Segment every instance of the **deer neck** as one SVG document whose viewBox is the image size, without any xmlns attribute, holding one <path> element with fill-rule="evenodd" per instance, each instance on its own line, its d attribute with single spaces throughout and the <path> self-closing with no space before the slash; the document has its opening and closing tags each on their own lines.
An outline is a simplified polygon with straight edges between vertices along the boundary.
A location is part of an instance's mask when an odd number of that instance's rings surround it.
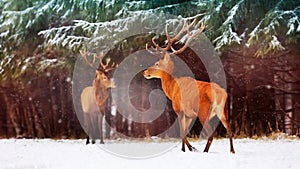
<svg viewBox="0 0 300 169">
<path fill-rule="evenodd" d="M 176 84 L 176 80 L 171 74 L 164 72 L 163 72 L 161 77 L 161 81 L 163 90 L 168 98 L 172 100 L 174 93 L 176 87 L 178 87 L 177 82 Z"/>
<path fill-rule="evenodd" d="M 96 100 L 96 102 L 98 106 L 102 106 L 105 102 L 108 97 L 108 89 L 103 85 L 99 83 L 95 83 L 95 81 L 93 86 L 94 88 L 94 92 Z"/>
</svg>

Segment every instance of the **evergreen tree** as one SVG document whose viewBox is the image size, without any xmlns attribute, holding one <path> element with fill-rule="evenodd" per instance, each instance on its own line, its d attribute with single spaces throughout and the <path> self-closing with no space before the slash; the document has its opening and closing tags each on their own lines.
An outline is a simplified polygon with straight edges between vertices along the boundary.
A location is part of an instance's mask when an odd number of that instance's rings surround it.
<svg viewBox="0 0 300 169">
<path fill-rule="evenodd" d="M 224 55 L 232 56 L 229 51 L 236 48 L 246 51 L 255 51 L 248 55 L 261 57 L 277 54 L 294 45 L 299 43 L 300 21 L 300 1 L 296 0 L 193 0 L 189 1 L 183 0 L 152 1 L 108 0 L 0 0 L 0 95 L 6 104 L 0 110 L 7 111 L 9 115 L 0 115 L 0 119 L 10 119 L 7 126 L 14 126 L 16 135 L 21 134 L 22 124 L 27 124 L 33 128 L 37 126 L 38 130 L 28 129 L 28 133 L 32 135 L 47 136 L 55 136 L 57 131 L 53 132 L 61 125 L 55 122 L 72 115 L 64 105 L 70 104 L 71 97 L 64 92 L 70 91 L 69 86 L 70 78 L 74 63 L 80 49 L 85 48 L 87 43 L 93 48 L 100 50 L 110 49 L 114 45 L 124 44 L 118 42 L 129 35 L 135 29 L 147 33 L 164 33 L 164 25 L 168 24 L 170 30 L 179 30 L 183 19 L 190 18 L 198 18 L 205 23 L 206 27 L 204 33 L 213 43 L 218 51 Z M 39 111 L 43 108 L 40 102 L 41 99 L 48 109 L 54 114 L 52 123 L 48 125 L 44 123 L 51 118 Z M 268 84 L 257 86 L 245 84 L 233 70 L 232 77 L 244 86 L 236 86 L 242 89 L 247 85 L 254 87 L 246 91 L 254 91 L 255 87 L 267 86 Z M 299 75 L 288 72 L 288 78 L 284 75 L 282 82 L 294 84 Z M 266 74 L 272 75 L 279 66 L 282 71 L 286 63 L 269 66 Z M 35 122 L 18 118 L 17 113 L 24 115 L 22 117 L 29 116 L 30 112 L 34 112 Z M 279 94 L 292 92 L 285 91 L 272 83 L 270 89 L 278 89 L 273 93 Z M 258 64 L 252 64 L 262 60 L 255 61 L 248 59 L 247 63 L 243 63 L 247 69 Z M 38 98 L 45 91 L 50 99 Z M 232 57 L 231 60 L 244 62 L 245 58 L 238 58 Z M 267 83 L 266 79 L 254 79 L 260 82 Z M 24 89 L 35 92 L 23 94 Z M 130 41 L 127 46 L 138 45 Z M 239 55 L 239 51 L 232 51 L 240 57 L 245 55 Z M 290 64 L 289 68 L 294 69 L 295 65 Z M 72 125 L 69 123 L 64 123 L 64 127 Z M 157 25 L 161 25 L 161 29 L 155 29 Z M 248 97 L 249 102 L 256 99 Z M 294 101 L 296 97 L 292 96 L 290 100 Z M 296 89 L 291 84 L 290 90 Z M 28 105 L 25 110 L 21 105 Z M 54 106 L 48 108 L 49 103 Z M 56 100 L 65 100 L 60 103 Z M 203 18 L 201 13 L 206 13 Z M 266 71 L 256 70 L 261 73 Z M 277 74 L 279 79 L 282 74 Z M 229 65 L 235 64 L 232 61 Z M 297 62 L 297 57 L 293 61 Z M 282 62 L 286 60 L 278 60 Z"/>
<path fill-rule="evenodd" d="M 247 48 L 252 47 L 256 48 L 256 56 L 264 56 L 270 52 L 283 50 L 285 46 L 291 43 L 297 43 L 299 39 L 300 28 L 299 23 L 299 15 L 300 2 L 296 0 L 290 0 L 286 1 L 278 0 L 233 0 L 227 0 L 223 1 L 212 1 L 210 5 L 209 11 L 206 16 L 206 20 L 208 29 L 208 34 L 216 45 L 216 49 L 220 50 L 225 49 L 233 45 L 240 44 Z"/>
</svg>

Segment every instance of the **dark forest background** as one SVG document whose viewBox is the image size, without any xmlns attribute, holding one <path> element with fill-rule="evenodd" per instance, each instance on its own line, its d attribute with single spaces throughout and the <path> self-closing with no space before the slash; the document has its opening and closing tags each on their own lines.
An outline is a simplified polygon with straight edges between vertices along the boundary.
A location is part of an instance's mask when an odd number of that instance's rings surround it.
<svg viewBox="0 0 300 169">
<path fill-rule="evenodd" d="M 300 38 L 300 1 L 294 0 L 209 0 L 190 1 L 178 0 L 157 1 L 97 0 L 0 0 L 0 138 L 16 137 L 21 138 L 82 138 L 86 135 L 79 122 L 74 108 L 72 92 L 73 72 L 76 60 L 80 58 L 79 51 L 84 49 L 88 43 L 90 51 L 106 51 L 106 56 L 119 63 L 130 54 L 145 48 L 145 43 L 151 42 L 152 32 L 156 25 L 170 24 L 169 29 L 176 32 L 183 18 L 196 18 L 204 22 L 206 26 L 204 34 L 212 43 L 224 65 L 227 81 L 227 89 L 229 96 L 230 119 L 235 137 L 249 137 L 269 135 L 276 132 L 281 132 L 291 135 L 300 135 L 300 54 L 299 42 Z M 138 137 L 157 135 L 174 123 L 175 117 L 169 101 L 164 112 L 156 121 L 145 124 L 133 122 L 125 118 L 119 113 L 111 113 L 109 103 L 105 119 L 112 126 L 114 130 L 127 136 Z M 139 73 L 132 81 L 130 86 L 131 102 L 137 109 L 144 110 L 149 108 L 148 96 L 152 89 L 160 88 L 159 80 L 147 81 Z M 201 61 L 195 61 L 195 57 L 189 50 L 179 56 L 190 66 L 197 80 L 209 81 L 207 73 Z M 197 121 L 190 132 L 190 137 L 198 137 L 201 126 Z M 141 29 L 145 34 L 133 36 L 123 40 L 134 29 Z M 218 131 L 220 136 L 224 136 L 224 128 L 220 127 Z M 175 131 L 167 137 L 178 137 L 178 132 Z M 143 23 L 144 27 L 136 28 L 134 23 Z M 107 127 L 106 137 L 112 137 L 111 133 Z M 201 44 L 203 38 L 194 39 Z M 163 29 L 155 33 L 163 33 Z M 85 82 L 88 86 L 92 82 Z"/>
</svg>

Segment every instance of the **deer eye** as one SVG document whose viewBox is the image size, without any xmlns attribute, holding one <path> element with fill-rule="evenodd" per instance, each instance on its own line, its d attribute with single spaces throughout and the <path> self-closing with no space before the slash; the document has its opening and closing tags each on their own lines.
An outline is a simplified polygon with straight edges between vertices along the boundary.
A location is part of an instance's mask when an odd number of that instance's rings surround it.
<svg viewBox="0 0 300 169">
<path fill-rule="evenodd" d="M 104 80 L 107 80 L 107 77 L 103 77 Z"/>
<path fill-rule="evenodd" d="M 159 63 L 155 63 L 155 66 L 158 67 Z"/>
</svg>

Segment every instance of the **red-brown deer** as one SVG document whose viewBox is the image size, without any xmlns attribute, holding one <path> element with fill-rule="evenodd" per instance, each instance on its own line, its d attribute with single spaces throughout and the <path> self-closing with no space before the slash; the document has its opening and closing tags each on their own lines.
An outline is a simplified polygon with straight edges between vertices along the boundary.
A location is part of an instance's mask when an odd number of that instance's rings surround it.
<svg viewBox="0 0 300 169">
<path fill-rule="evenodd" d="M 103 64 L 103 54 L 99 57 L 100 61 L 100 66 L 96 72 L 96 76 L 93 82 L 93 86 L 89 86 L 83 89 L 81 95 L 81 99 L 82 109 L 84 113 L 84 123 L 87 128 L 87 139 L 86 144 L 89 144 L 89 136 L 91 136 L 92 141 L 93 145 L 98 135 L 98 129 L 100 136 L 100 144 L 104 144 L 103 137 L 102 123 L 104 115 L 106 103 L 109 93 L 108 88 L 114 88 L 115 86 L 114 82 L 108 78 L 107 74 L 110 70 L 114 69 L 116 65 L 113 63 L 109 69 L 108 66 L 110 60 L 106 60 L 106 64 Z M 88 61 L 87 56 L 87 51 L 80 51 L 85 60 L 90 66 L 94 68 L 94 63 L 97 56 L 95 55 L 92 63 Z"/>
<path fill-rule="evenodd" d="M 164 56 L 152 66 L 143 72 L 146 79 L 158 78 L 161 79 L 162 88 L 165 94 L 172 102 L 172 107 L 179 118 L 180 128 L 180 136 L 182 140 L 182 151 L 185 151 L 185 143 L 191 152 L 194 149 L 187 140 L 186 136 L 189 127 L 193 119 L 198 118 L 209 137 L 204 152 L 208 152 L 213 139 L 214 133 L 209 122 L 213 117 L 217 116 L 226 129 L 230 139 L 230 152 L 235 153 L 233 146 L 231 126 L 228 121 L 227 98 L 227 92 L 216 83 L 200 81 L 194 79 L 190 77 L 174 77 L 172 73 L 174 69 L 174 63 L 171 58 L 174 55 L 182 53 L 188 46 L 192 39 L 204 30 L 204 24 L 202 23 L 201 27 L 192 34 L 189 30 L 193 23 L 186 26 L 186 22 L 178 34 L 174 38 L 170 38 L 166 27 L 167 44 L 165 48 L 160 47 L 159 45 L 155 43 L 154 38 L 152 40 L 157 52 L 163 51 Z M 175 50 L 172 46 L 173 43 L 179 39 L 184 32 L 187 32 L 188 38 L 184 46 L 180 50 Z M 150 50 L 146 43 L 146 49 L 152 53 L 155 53 Z M 172 49 L 172 52 L 167 52 Z"/>
</svg>

